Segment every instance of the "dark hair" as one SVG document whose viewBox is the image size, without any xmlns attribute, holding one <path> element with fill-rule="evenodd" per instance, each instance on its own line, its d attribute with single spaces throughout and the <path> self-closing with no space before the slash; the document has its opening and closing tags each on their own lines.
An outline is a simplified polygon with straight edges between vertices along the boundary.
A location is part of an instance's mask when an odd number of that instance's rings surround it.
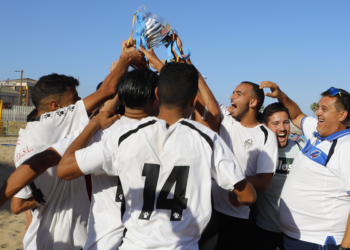
<svg viewBox="0 0 350 250">
<path fill-rule="evenodd" d="M 119 95 L 119 99 L 122 105 L 129 108 L 134 109 L 139 109 L 143 107 L 151 100 L 155 99 L 155 89 L 157 85 L 158 79 L 158 74 L 148 69 L 137 69 L 132 71 L 131 71 L 124 74 L 119 81 L 117 88 L 117 92 Z"/>
<path fill-rule="evenodd" d="M 196 68 L 192 65 L 187 64 L 183 63 L 173 63 L 169 63 L 162 67 L 160 74 L 158 86 L 158 90 L 159 104 L 171 108 L 179 107 L 184 110 L 193 96 L 197 94 L 198 90 L 198 72 Z"/>
<path fill-rule="evenodd" d="M 36 108 L 40 106 L 42 100 L 50 96 L 55 95 L 59 95 L 67 91 L 67 87 L 74 87 L 79 86 L 79 84 L 78 80 L 70 76 L 55 74 L 57 73 L 53 73 L 53 74 L 42 76 L 35 85 L 33 89 L 31 94 L 32 98 L 32 101 Z"/>
<path fill-rule="evenodd" d="M 38 114 L 38 112 L 37 108 L 35 108 L 28 114 L 27 118 L 27 122 L 28 122 L 37 118 Z"/>
<path fill-rule="evenodd" d="M 101 82 L 97 85 L 96 90 L 96 91 L 100 88 L 103 82 Z"/>
<path fill-rule="evenodd" d="M 336 97 L 337 99 L 337 100 L 334 104 L 335 107 L 337 112 L 339 112 L 345 110 L 348 112 L 347 116 L 345 120 L 347 123 L 350 119 L 350 93 L 342 89 L 337 88 L 341 93 L 341 97 L 339 94 L 333 95 L 332 95 L 330 90 L 328 90 L 322 93 L 321 94 L 322 97 L 327 97 L 325 96 L 332 97 Z"/>
<path fill-rule="evenodd" d="M 268 124 L 271 115 L 272 116 L 274 113 L 279 112 L 286 112 L 288 116 L 289 120 L 290 118 L 289 112 L 288 110 L 285 106 L 278 102 L 268 105 L 264 110 L 263 113 L 263 120 L 266 125 Z"/>
<path fill-rule="evenodd" d="M 260 89 L 258 84 L 256 84 L 252 82 L 247 81 L 243 81 L 242 83 L 251 85 L 253 88 L 253 92 L 251 96 L 252 97 L 257 99 L 257 111 L 259 111 L 264 102 L 264 99 L 265 97 L 263 89 Z"/>
</svg>

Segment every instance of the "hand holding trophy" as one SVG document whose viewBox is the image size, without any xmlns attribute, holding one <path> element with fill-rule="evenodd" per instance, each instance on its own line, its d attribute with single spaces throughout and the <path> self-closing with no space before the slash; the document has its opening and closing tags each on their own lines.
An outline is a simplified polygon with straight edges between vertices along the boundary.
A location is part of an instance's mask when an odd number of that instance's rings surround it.
<svg viewBox="0 0 350 250">
<path fill-rule="evenodd" d="M 160 45 L 165 45 L 168 49 L 168 57 L 167 62 L 185 60 L 190 57 L 190 50 L 187 56 L 183 56 L 182 49 L 182 43 L 180 39 L 176 33 L 172 30 L 168 22 L 160 16 L 150 12 L 143 13 L 147 10 L 145 6 L 141 6 L 138 11 L 134 14 L 133 21 L 133 30 L 127 42 L 125 40 L 122 45 L 124 52 L 127 48 L 134 47 L 140 51 L 140 45 L 147 50 Z M 136 25 L 136 38 L 132 40 L 132 36 L 134 32 L 134 25 Z"/>
</svg>

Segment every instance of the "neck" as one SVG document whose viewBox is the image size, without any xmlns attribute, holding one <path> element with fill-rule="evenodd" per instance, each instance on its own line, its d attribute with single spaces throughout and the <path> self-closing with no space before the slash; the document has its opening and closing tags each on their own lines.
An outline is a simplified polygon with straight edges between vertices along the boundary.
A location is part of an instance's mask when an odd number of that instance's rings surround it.
<svg viewBox="0 0 350 250">
<path fill-rule="evenodd" d="M 257 116 L 255 112 L 254 113 L 249 111 L 242 117 L 242 119 L 240 121 L 241 125 L 248 128 L 252 128 L 260 124 L 257 119 Z"/>
<path fill-rule="evenodd" d="M 159 115 L 156 117 L 159 119 L 165 120 L 167 124 L 167 126 L 170 126 L 178 121 L 179 119 L 184 118 L 185 118 L 184 110 L 178 109 L 171 109 L 164 107 L 160 107 L 159 110 Z"/>
<path fill-rule="evenodd" d="M 124 116 L 128 117 L 128 118 L 140 120 L 149 116 L 150 115 L 143 110 L 129 109 L 131 108 L 125 107 L 125 111 Z"/>
<path fill-rule="evenodd" d="M 320 135 L 324 138 L 326 138 L 326 137 L 338 132 L 348 129 L 347 125 L 345 124 L 340 124 L 339 126 L 328 134 L 323 136 L 324 135 Z"/>
</svg>

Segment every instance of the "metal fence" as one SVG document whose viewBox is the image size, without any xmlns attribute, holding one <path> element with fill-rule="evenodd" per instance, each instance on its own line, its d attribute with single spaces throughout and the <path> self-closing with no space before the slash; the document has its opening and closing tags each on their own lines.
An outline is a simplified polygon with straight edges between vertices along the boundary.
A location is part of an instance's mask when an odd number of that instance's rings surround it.
<svg viewBox="0 0 350 250">
<path fill-rule="evenodd" d="M 12 106 L 12 109 L 3 109 L 2 112 L 2 119 L 1 117 L 2 122 L 12 121 L 15 122 L 26 122 L 28 114 L 36 107 L 33 106 Z"/>
</svg>

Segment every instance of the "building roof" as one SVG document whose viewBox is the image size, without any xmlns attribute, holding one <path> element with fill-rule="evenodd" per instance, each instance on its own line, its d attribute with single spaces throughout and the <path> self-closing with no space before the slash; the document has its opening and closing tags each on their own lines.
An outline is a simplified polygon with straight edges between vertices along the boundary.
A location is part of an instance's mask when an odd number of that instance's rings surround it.
<svg viewBox="0 0 350 250">
<path fill-rule="evenodd" d="M 8 87 L 2 86 L 0 86 L 0 92 L 3 93 L 12 93 L 19 94 L 19 92 Z"/>
</svg>

